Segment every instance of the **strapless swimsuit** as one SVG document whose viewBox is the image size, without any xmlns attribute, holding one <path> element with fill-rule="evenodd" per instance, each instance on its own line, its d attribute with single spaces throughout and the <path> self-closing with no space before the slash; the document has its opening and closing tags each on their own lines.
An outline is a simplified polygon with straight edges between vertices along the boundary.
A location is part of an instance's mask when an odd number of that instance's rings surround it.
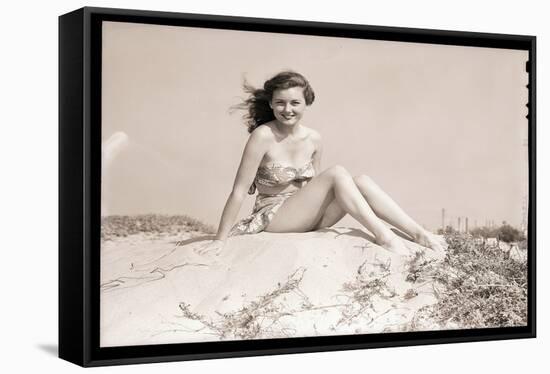
<svg viewBox="0 0 550 374">
<path fill-rule="evenodd" d="M 289 192 L 285 192 L 277 194 L 266 194 L 258 192 L 252 213 L 247 217 L 240 220 L 234 225 L 229 234 L 230 236 L 244 234 L 251 234 L 263 231 L 269 224 L 272 220 L 277 210 L 281 207 L 285 200 L 294 194 L 297 190 Z M 281 187 L 295 182 L 309 181 L 316 174 L 311 160 L 307 164 L 300 168 L 278 165 L 263 166 L 259 167 L 255 178 L 248 192 L 251 195 L 255 193 L 257 185 L 269 187 Z"/>
</svg>

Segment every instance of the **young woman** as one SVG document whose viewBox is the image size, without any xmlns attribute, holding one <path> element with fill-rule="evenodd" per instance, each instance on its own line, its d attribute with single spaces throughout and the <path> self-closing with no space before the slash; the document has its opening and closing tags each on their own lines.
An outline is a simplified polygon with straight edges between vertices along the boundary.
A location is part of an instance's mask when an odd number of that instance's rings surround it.
<svg viewBox="0 0 550 374">
<path fill-rule="evenodd" d="M 315 96 L 313 89 L 305 77 L 293 71 L 283 71 L 265 82 L 263 88 L 255 89 L 245 84 L 245 89 L 251 96 L 239 107 L 248 109 L 247 120 L 250 136 L 244 150 L 231 193 L 227 200 L 214 241 L 201 248 L 200 253 L 212 251 L 219 252 L 227 238 L 234 235 L 264 232 L 305 232 L 333 226 L 348 213 L 375 236 L 376 243 L 400 255 L 408 255 L 410 251 L 403 242 L 382 220 L 392 225 L 410 236 L 412 240 L 435 251 L 443 251 L 442 244 L 437 237 L 423 228 L 405 213 L 372 179 L 365 175 L 351 176 L 344 167 L 337 165 L 322 171 L 320 167 L 322 152 L 322 143 L 320 133 L 303 125 L 302 120 L 308 106 L 314 102 Z M 252 214 L 234 224 L 246 194 L 253 194 L 257 191 L 256 201 Z"/>
</svg>

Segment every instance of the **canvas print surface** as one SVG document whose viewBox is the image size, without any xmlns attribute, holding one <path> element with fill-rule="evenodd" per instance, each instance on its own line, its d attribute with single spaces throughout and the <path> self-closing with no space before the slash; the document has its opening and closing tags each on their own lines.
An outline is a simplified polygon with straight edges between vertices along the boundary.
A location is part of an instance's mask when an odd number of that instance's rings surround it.
<svg viewBox="0 0 550 374">
<path fill-rule="evenodd" d="M 527 326 L 527 282 L 528 126 L 527 51 L 500 49 L 113 22 L 102 22 L 102 141 L 100 347 L 234 340 L 516 326 Z M 265 102 L 269 118 L 250 122 L 251 99 L 260 100 L 266 82 L 276 87 Z M 242 195 L 243 180 L 253 189 Z"/>
</svg>

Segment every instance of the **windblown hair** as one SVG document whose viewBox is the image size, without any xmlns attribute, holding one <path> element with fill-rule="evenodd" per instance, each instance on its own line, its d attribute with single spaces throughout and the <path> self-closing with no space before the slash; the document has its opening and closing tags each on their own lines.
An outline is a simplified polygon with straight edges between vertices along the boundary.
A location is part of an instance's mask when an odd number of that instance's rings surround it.
<svg viewBox="0 0 550 374">
<path fill-rule="evenodd" d="M 243 117 L 250 133 L 259 126 L 275 119 L 273 112 L 269 104 L 272 100 L 273 94 L 276 90 L 282 89 L 286 89 L 294 87 L 302 87 L 306 105 L 311 105 L 315 98 L 314 92 L 307 79 L 299 73 L 292 71 L 284 71 L 279 73 L 265 82 L 263 88 L 256 88 L 244 81 L 243 86 L 244 91 L 249 94 L 248 98 L 233 108 L 246 110 L 248 112 Z"/>
</svg>

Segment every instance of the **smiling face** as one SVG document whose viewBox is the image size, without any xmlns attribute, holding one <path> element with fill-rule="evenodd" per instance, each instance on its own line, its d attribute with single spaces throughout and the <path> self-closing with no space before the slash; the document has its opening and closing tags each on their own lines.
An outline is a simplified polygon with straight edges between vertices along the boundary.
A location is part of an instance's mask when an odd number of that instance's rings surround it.
<svg viewBox="0 0 550 374">
<path fill-rule="evenodd" d="M 273 110 L 274 116 L 279 123 L 286 126 L 293 126 L 299 123 L 306 108 L 306 100 L 305 100 L 302 87 L 292 87 L 292 88 L 276 90 L 274 91 L 270 106 Z"/>
</svg>

